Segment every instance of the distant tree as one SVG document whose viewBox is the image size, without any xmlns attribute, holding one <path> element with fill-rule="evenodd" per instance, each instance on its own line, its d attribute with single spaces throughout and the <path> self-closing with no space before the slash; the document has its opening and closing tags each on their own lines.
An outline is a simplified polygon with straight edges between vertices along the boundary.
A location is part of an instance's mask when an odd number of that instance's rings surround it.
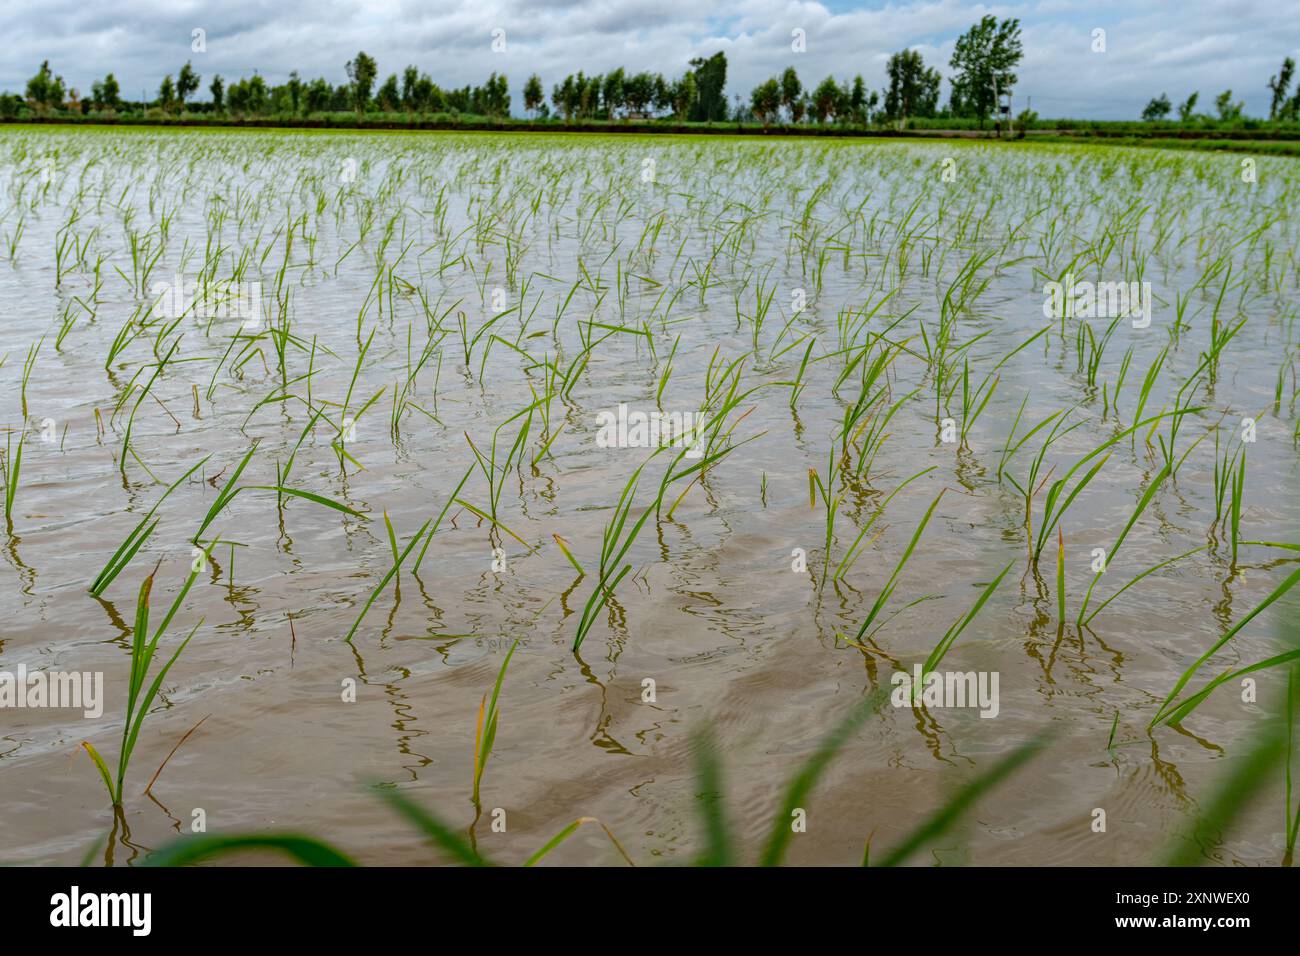
<svg viewBox="0 0 1300 956">
<path fill-rule="evenodd" d="M 493 117 L 509 116 L 509 94 L 507 77 L 493 72 L 484 86 L 473 91 L 471 95 L 472 112 Z"/>
<path fill-rule="evenodd" d="M 1215 104 L 1219 119 L 1226 122 L 1240 119 L 1244 109 L 1244 103 L 1240 101 L 1233 103 L 1231 88 L 1223 92 L 1216 97 Z"/>
<path fill-rule="evenodd" d="M 600 111 L 601 97 L 603 86 L 603 76 L 597 75 L 586 79 L 581 88 L 579 100 L 579 113 L 584 118 L 591 119 L 597 117 Z"/>
<path fill-rule="evenodd" d="M 655 110 L 662 112 L 670 111 L 673 107 L 673 88 L 661 73 L 655 73 L 654 78 L 654 88 L 653 103 Z"/>
<path fill-rule="evenodd" d="M 625 93 L 625 73 L 621 67 L 612 71 L 603 78 L 601 92 L 603 105 L 608 119 L 615 119 L 615 110 L 624 105 Z"/>
<path fill-rule="evenodd" d="M 1193 91 L 1183 103 L 1178 106 L 1177 110 L 1180 121 L 1185 123 L 1191 120 L 1199 96 L 1198 92 Z"/>
<path fill-rule="evenodd" d="M 210 85 L 210 91 L 212 98 L 213 110 L 218 113 L 222 112 L 224 104 L 224 81 L 220 75 L 214 75 Z"/>
<path fill-rule="evenodd" d="M 1267 85 L 1272 94 L 1269 119 L 1278 119 L 1280 114 L 1287 104 L 1287 93 L 1295 71 L 1295 61 L 1290 57 L 1286 57 L 1277 76 L 1270 78 Z"/>
<path fill-rule="evenodd" d="M 672 106 L 674 114 L 679 120 L 688 120 L 694 112 L 698 91 L 694 72 L 688 71 L 673 85 L 672 98 Z"/>
<path fill-rule="evenodd" d="M 904 50 L 890 56 L 886 69 L 889 85 L 884 98 L 884 110 L 888 117 L 901 123 L 911 117 L 920 116 L 926 117 L 933 116 L 937 106 L 940 93 L 941 77 L 937 70 L 926 68 L 921 54 L 914 50 Z"/>
<path fill-rule="evenodd" d="M 295 116 L 300 113 L 303 103 L 304 85 L 297 70 L 292 70 L 286 85 L 286 91 L 289 98 L 291 111 Z"/>
<path fill-rule="evenodd" d="M 175 86 L 171 75 L 167 74 L 160 85 L 159 92 L 159 106 L 165 111 L 171 109 L 175 101 Z"/>
<path fill-rule="evenodd" d="M 654 104 L 656 88 L 654 75 L 647 72 L 640 72 L 627 77 L 623 83 L 623 96 L 624 104 L 629 112 L 638 116 L 644 116 Z"/>
<path fill-rule="evenodd" d="M 862 75 L 855 75 L 848 100 L 848 109 L 853 122 L 857 124 L 866 124 L 866 111 L 867 95 Z"/>
<path fill-rule="evenodd" d="M 753 115 L 766 128 L 777 115 L 781 106 L 781 86 L 775 78 L 771 78 L 758 85 L 752 92 L 750 107 Z"/>
<path fill-rule="evenodd" d="M 381 109 L 387 112 L 395 111 L 401 103 L 401 97 L 397 78 L 395 74 L 389 76 L 379 89 L 375 97 Z"/>
<path fill-rule="evenodd" d="M 419 80 L 419 69 L 413 65 L 409 65 L 403 69 L 401 89 L 401 104 L 404 110 L 411 112 L 415 111 L 416 101 L 416 86 Z"/>
<path fill-rule="evenodd" d="M 575 80 L 571 74 L 566 76 L 562 83 L 553 86 L 552 93 L 552 102 L 557 112 L 561 114 L 566 122 L 570 120 L 573 112 L 572 105 L 574 101 L 574 90 Z"/>
<path fill-rule="evenodd" d="M 780 82 L 780 96 L 781 104 L 786 110 L 791 122 L 797 123 L 802 116 L 795 116 L 795 108 L 803 92 L 802 85 L 797 73 L 793 67 L 787 67 L 782 74 Z"/>
<path fill-rule="evenodd" d="M 840 89 L 833 77 L 827 77 L 816 87 L 811 96 L 812 114 L 820 125 L 835 117 L 837 108 L 840 98 Z"/>
<path fill-rule="evenodd" d="M 38 111 L 47 112 L 56 109 L 61 106 L 65 97 L 65 87 L 62 77 L 53 75 L 50 69 L 48 59 L 42 62 L 39 72 L 29 80 L 26 89 L 26 98 Z"/>
<path fill-rule="evenodd" d="M 373 58 L 362 51 L 358 53 L 355 59 L 348 61 L 345 67 L 349 82 L 352 101 L 359 118 L 369 104 L 373 87 L 377 74 L 377 66 Z"/>
<path fill-rule="evenodd" d="M 544 103 L 545 95 L 540 77 L 534 73 L 526 81 L 523 91 L 524 108 L 535 116 Z"/>
<path fill-rule="evenodd" d="M 201 77 L 193 69 L 188 60 L 178 73 L 176 84 L 176 95 L 179 107 L 183 109 L 187 99 L 198 90 Z"/>
<path fill-rule="evenodd" d="M 16 119 L 19 115 L 22 104 L 22 98 L 16 94 L 0 94 L 0 117 L 7 119 Z"/>
<path fill-rule="evenodd" d="M 307 84 L 304 94 L 305 108 L 307 113 L 325 112 L 330 109 L 333 94 L 333 90 L 329 83 L 323 78 L 316 78 Z"/>
<path fill-rule="evenodd" d="M 954 74 L 951 80 L 953 91 L 951 106 L 954 115 L 971 115 L 978 118 L 981 127 L 997 105 L 998 93 L 1008 93 L 1017 81 L 1015 70 L 1023 55 L 1018 18 L 999 21 L 993 15 L 986 15 L 957 40 L 950 62 Z"/>
<path fill-rule="evenodd" d="M 690 118 L 697 121 L 725 121 L 727 114 L 725 91 L 727 65 L 725 54 L 721 51 L 708 58 L 696 58 L 689 61 L 694 73 L 696 93 Z"/>
<path fill-rule="evenodd" d="M 112 73 L 108 73 L 103 80 L 92 84 L 92 101 L 95 109 L 116 110 L 120 105 L 120 86 Z"/>
<path fill-rule="evenodd" d="M 1168 116 L 1172 109 L 1170 101 L 1165 93 L 1151 99 L 1142 112 L 1141 117 L 1144 121 L 1162 120 Z"/>
</svg>

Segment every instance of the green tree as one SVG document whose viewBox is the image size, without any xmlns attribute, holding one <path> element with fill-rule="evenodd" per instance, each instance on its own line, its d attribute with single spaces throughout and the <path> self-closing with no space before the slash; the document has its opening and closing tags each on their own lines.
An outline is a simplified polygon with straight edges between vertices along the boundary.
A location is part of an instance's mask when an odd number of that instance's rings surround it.
<svg viewBox="0 0 1300 956">
<path fill-rule="evenodd" d="M 674 116 L 680 120 L 687 120 L 694 114 L 698 91 L 694 72 L 688 71 L 673 85 L 672 94 L 672 105 Z"/>
<path fill-rule="evenodd" d="M 307 84 L 304 93 L 305 110 L 308 114 L 327 111 L 330 107 L 333 91 L 329 83 L 323 78 L 318 77 Z"/>
<path fill-rule="evenodd" d="M 833 77 L 827 77 L 816 87 L 811 96 L 811 103 L 812 115 L 820 125 L 835 117 L 840 98 L 840 89 Z"/>
<path fill-rule="evenodd" d="M 377 74 L 377 66 L 374 59 L 361 50 L 354 60 L 348 61 L 345 67 L 348 78 L 352 102 L 359 118 L 369 104 L 373 87 Z"/>
<path fill-rule="evenodd" d="M 801 82 L 794 67 L 787 67 L 782 74 L 780 84 L 780 97 L 781 103 L 787 111 L 791 122 L 796 123 L 801 119 L 802 113 L 801 109 L 796 112 L 796 107 L 800 102 L 803 90 Z"/>
<path fill-rule="evenodd" d="M 1270 120 L 1280 119 L 1279 115 L 1287 104 L 1287 94 L 1295 69 L 1295 61 L 1290 57 L 1285 57 L 1278 76 L 1270 78 L 1267 85 L 1272 94 L 1270 109 Z"/>
<path fill-rule="evenodd" d="M 290 71 L 288 82 L 286 84 L 286 90 L 288 94 L 292 113 L 296 116 L 300 113 L 303 102 L 304 85 L 297 70 Z"/>
<path fill-rule="evenodd" d="M 193 69 L 191 63 L 187 61 L 178 74 L 176 82 L 176 95 L 180 106 L 183 110 L 186 100 L 198 90 L 201 77 Z"/>
<path fill-rule="evenodd" d="M 108 73 L 103 80 L 92 84 L 92 101 L 96 109 L 115 110 L 120 107 L 120 86 L 112 73 Z"/>
<path fill-rule="evenodd" d="M 623 92 L 624 104 L 630 113 L 642 116 L 648 112 L 655 100 L 656 84 L 655 76 L 647 72 L 640 72 L 627 77 L 623 84 Z"/>
<path fill-rule="evenodd" d="M 212 97 L 213 111 L 219 113 L 223 111 L 224 103 L 224 81 L 220 75 L 214 75 L 210 85 L 210 92 Z"/>
<path fill-rule="evenodd" d="M 535 116 L 544 103 L 545 97 L 544 91 L 540 77 L 534 73 L 527 80 L 523 89 L 523 98 L 525 109 Z"/>
<path fill-rule="evenodd" d="M 1142 112 L 1141 117 L 1144 121 L 1162 120 L 1168 116 L 1172 109 L 1170 101 L 1166 94 L 1162 93 L 1159 97 L 1152 98 Z"/>
<path fill-rule="evenodd" d="M 1199 96 L 1198 92 L 1194 91 L 1187 98 L 1183 103 L 1178 106 L 1177 110 L 1180 121 L 1186 123 L 1192 119 L 1194 110 Z"/>
<path fill-rule="evenodd" d="M 26 89 L 26 99 L 41 112 L 48 112 L 61 106 L 65 96 L 65 87 L 62 77 L 53 75 L 50 69 L 48 59 L 42 63 L 37 74 L 29 80 Z"/>
<path fill-rule="evenodd" d="M 624 104 L 625 90 L 625 73 L 621 67 L 612 71 L 603 78 L 601 91 L 602 101 L 607 118 L 611 120 L 615 118 L 615 111 Z"/>
<path fill-rule="evenodd" d="M 696 121 L 712 122 L 717 121 L 725 121 L 727 117 L 727 106 L 725 91 L 727 65 L 725 55 L 720 51 L 709 58 L 696 58 L 689 61 L 694 73 L 696 93 L 690 118 Z"/>
<path fill-rule="evenodd" d="M 175 101 L 175 86 L 171 75 L 167 74 L 160 85 L 158 98 L 160 107 L 165 111 L 171 109 Z"/>
<path fill-rule="evenodd" d="M 409 65 L 403 69 L 401 92 L 401 105 L 406 112 L 414 112 L 416 107 L 416 89 L 419 79 L 419 69 L 413 65 Z"/>
<path fill-rule="evenodd" d="M 1216 110 L 1221 121 L 1228 122 L 1239 120 L 1242 116 L 1244 108 L 1244 103 L 1240 101 L 1233 103 L 1231 88 L 1221 93 L 1215 100 Z"/>
<path fill-rule="evenodd" d="M 954 73 L 951 79 L 953 90 L 952 108 L 955 115 L 971 115 L 977 117 L 982 129 L 985 119 L 995 110 L 999 93 L 1009 93 L 1017 80 L 1015 69 L 1023 55 L 1018 18 L 999 20 L 991 15 L 986 15 L 957 40 L 950 63 Z"/>
<path fill-rule="evenodd" d="M 889 83 L 884 99 L 884 110 L 889 119 L 904 123 L 908 118 L 917 116 L 928 117 L 933 116 L 936 110 L 940 93 L 941 77 L 936 69 L 927 69 L 920 53 L 914 50 L 905 50 L 889 56 L 886 71 Z"/>
<path fill-rule="evenodd" d="M 381 109 L 387 112 L 395 111 L 400 104 L 401 100 L 397 78 L 395 74 L 389 76 L 376 93 L 375 97 Z"/>
<path fill-rule="evenodd" d="M 781 86 L 775 78 L 771 78 L 756 86 L 751 94 L 751 110 L 753 114 L 762 124 L 766 128 L 777 114 L 781 106 Z"/>
</svg>

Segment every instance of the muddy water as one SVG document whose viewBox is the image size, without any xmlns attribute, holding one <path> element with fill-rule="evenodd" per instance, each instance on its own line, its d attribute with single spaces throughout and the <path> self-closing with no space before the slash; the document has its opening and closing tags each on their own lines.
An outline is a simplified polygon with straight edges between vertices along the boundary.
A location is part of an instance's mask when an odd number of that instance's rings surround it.
<svg viewBox="0 0 1300 956">
<path fill-rule="evenodd" d="M 754 859 L 800 763 L 861 695 L 920 663 L 1004 564 L 1013 568 L 940 668 L 999 675 L 998 711 L 885 706 L 858 730 L 805 803 L 807 828 L 790 842 L 790 863 L 856 864 L 871 833 L 874 853 L 893 847 L 955 788 L 1029 738 L 1055 729 L 1052 746 L 911 862 L 923 864 L 1129 864 L 1156 861 L 1283 698 L 1285 672 L 1259 671 L 1256 703 L 1224 686 L 1178 729 L 1145 727 L 1182 672 L 1294 568 L 1283 551 L 1244 546 L 1235 571 L 1214 514 L 1214 426 L 1225 443 L 1247 415 L 1259 421 L 1248 455 L 1242 538 L 1296 541 L 1293 378 L 1273 408 L 1279 366 L 1294 353 L 1296 243 L 1294 162 L 1261 157 L 1248 184 L 1238 157 L 1086 148 L 518 137 L 39 131 L 0 134 L 3 234 L 24 222 L 13 260 L 0 263 L 7 332 L 0 391 L 4 422 L 27 435 L 11 530 L 0 548 L 0 668 L 103 672 L 105 711 L 0 709 L 0 808 L 6 861 L 75 862 L 111 833 L 94 857 L 120 866 L 190 830 L 200 809 L 210 832 L 292 830 L 324 838 L 365 863 L 418 864 L 438 859 L 366 786 L 393 785 L 472 834 L 484 854 L 517 863 L 580 815 L 604 821 L 637 864 L 688 861 L 700 845 L 690 734 L 708 723 L 723 750 L 726 805 L 747 859 Z M 1039 476 L 1058 475 L 1132 422 L 1143 377 L 1166 345 L 1170 348 L 1144 414 L 1167 410 L 1208 347 L 1223 274 L 1197 287 L 1209 263 L 1225 253 L 1234 266 L 1218 319 L 1241 322 L 1178 437 L 1179 456 L 1207 434 L 1153 499 L 1098 584 L 1093 606 L 1143 569 L 1200 545 L 1212 545 L 1139 582 L 1082 630 L 1073 624 L 1097 548 L 1109 548 L 1161 466 L 1157 434 L 1122 440 L 1064 517 L 1067 623 L 1057 620 L 1052 547 L 1036 572 L 1028 564 L 1023 497 L 995 472 L 1023 400 L 1021 432 L 1058 409 L 1082 424 L 1052 445 Z M 576 653 L 572 643 L 599 564 L 602 528 L 647 449 L 600 447 L 596 416 L 621 404 L 651 412 L 675 340 L 663 409 L 696 411 L 724 365 L 743 358 L 741 390 L 768 383 L 738 406 L 732 452 L 643 529 L 625 559 L 632 566 Z M 961 418 L 960 385 L 938 416 L 929 363 L 945 294 L 969 259 L 991 253 L 952 332 L 978 380 L 1045 324 L 1043 283 L 1110 232 L 1122 235 L 1102 267 L 1079 265 L 1079 279 L 1151 281 L 1155 300 L 1150 328 L 1119 322 L 1090 388 L 1075 351 L 1076 318 L 1009 358 L 965 448 L 944 441 L 937 418 Z M 382 387 L 337 455 L 335 429 L 320 421 L 299 446 L 289 485 L 347 503 L 369 521 L 263 490 L 241 490 L 207 531 L 222 538 L 160 645 L 166 655 L 196 628 L 145 722 L 116 820 L 82 739 L 115 763 L 125 709 L 136 589 L 155 564 L 154 623 L 186 579 L 195 532 L 247 449 L 258 443 L 240 485 L 273 485 L 317 407 L 338 424 L 348 390 L 351 417 Z M 870 468 L 833 482 L 842 497 L 831 556 L 838 562 L 881 501 L 907 477 L 933 466 L 890 501 L 849 572 L 824 586 L 825 507 L 809 508 L 808 468 L 824 477 L 860 372 L 835 385 L 868 333 L 848 327 L 893 291 L 864 328 L 907 345 L 889 369 L 890 403 L 906 395 Z M 502 478 L 497 517 L 519 540 L 453 503 L 420 564 L 381 592 L 349 643 L 344 637 L 393 561 L 384 513 L 400 546 L 441 510 L 493 430 L 547 389 L 544 361 L 569 370 L 585 343 L 612 330 L 529 435 L 526 461 Z M 240 318 L 152 317 L 106 368 L 113 343 L 156 283 L 196 277 L 210 258 L 218 278 L 261 280 L 267 313 L 291 332 L 283 378 L 264 322 L 231 347 Z M 1284 851 L 1281 767 L 1211 859 L 1275 865 Z M 1286 600 L 1260 614 L 1193 681 L 1279 653 Z M 161 505 L 155 535 L 99 599 L 87 586 L 167 487 L 206 454 L 212 457 Z M 515 641 L 477 811 L 471 799 L 478 709 Z M 850 643 L 939 489 L 948 488 L 869 637 Z M 600 829 L 586 826 L 548 859 L 569 864 L 622 864 Z M 433 334 L 434 346 L 393 431 L 393 397 Z M 152 363 L 180 344 L 135 414 L 125 463 L 122 436 Z M 160 254 L 140 295 L 129 232 Z M 1023 483 L 1046 430 L 1013 456 L 1005 473 Z M 649 463 L 632 515 L 650 502 L 665 455 Z M 476 471 L 459 497 L 485 510 L 489 485 Z M 760 283 L 773 302 L 757 334 L 752 319 Z M 815 340 L 796 403 L 786 386 Z M 582 580 L 552 539 L 558 533 L 589 572 Z M 504 307 L 465 360 L 458 313 L 471 339 Z M 41 344 L 21 404 L 22 360 Z M 1127 349 L 1133 350 L 1116 413 L 1112 400 Z M 151 787 L 154 770 L 201 719 Z M 372 343 L 357 376 L 358 334 Z"/>
</svg>

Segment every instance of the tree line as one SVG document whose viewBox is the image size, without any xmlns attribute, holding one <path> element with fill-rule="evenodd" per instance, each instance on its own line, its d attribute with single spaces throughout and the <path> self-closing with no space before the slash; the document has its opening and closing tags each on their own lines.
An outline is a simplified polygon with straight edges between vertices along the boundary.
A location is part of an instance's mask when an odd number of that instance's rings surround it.
<svg viewBox="0 0 1300 956">
<path fill-rule="evenodd" d="M 1270 77 L 1267 86 L 1271 95 L 1269 121 L 1294 122 L 1300 121 L 1300 83 L 1293 93 L 1289 93 L 1296 66 L 1294 59 L 1288 56 L 1284 59 L 1278 74 Z M 1232 89 L 1227 89 L 1215 98 L 1215 110 L 1218 120 L 1228 122 L 1242 119 L 1244 114 L 1244 102 L 1234 99 Z M 1150 100 L 1144 109 L 1141 118 L 1145 121 L 1166 120 L 1174 109 L 1165 92 Z M 1212 118 L 1195 112 L 1200 92 L 1193 91 L 1177 108 L 1177 114 L 1180 121 L 1187 122 L 1197 118 Z"/>
<path fill-rule="evenodd" d="M 571 73 L 552 86 L 548 100 L 541 78 L 534 72 L 522 87 L 522 103 L 530 119 L 592 121 L 667 119 L 690 122 L 827 123 L 854 125 L 905 124 L 910 119 L 974 119 L 982 127 L 989 118 L 1006 119 L 1023 51 L 1019 19 L 985 15 L 956 40 L 950 66 L 948 103 L 941 105 L 943 76 L 915 50 L 902 50 L 888 57 L 885 88 L 869 91 L 861 75 L 842 81 L 830 76 L 807 88 L 793 66 L 755 86 L 747 101 L 737 94 L 730 108 L 726 97 L 727 61 L 724 53 L 692 59 L 681 76 L 668 80 L 662 73 L 616 69 L 604 74 Z M 154 97 L 129 103 L 112 72 L 92 84 L 88 97 L 67 86 L 46 61 L 28 82 L 24 96 L 0 94 L 0 116 L 13 119 L 25 108 L 36 115 L 74 114 L 109 115 L 133 111 L 178 115 L 188 111 L 236 117 L 299 116 L 355 111 L 358 118 L 370 113 L 443 114 L 509 118 L 511 105 L 508 77 L 493 72 L 484 85 L 444 88 L 413 64 L 379 82 L 377 62 L 363 51 L 345 63 L 346 83 L 335 85 L 322 76 L 306 81 L 294 70 L 284 83 L 273 85 L 257 74 L 228 82 L 216 74 L 208 82 L 209 101 L 193 102 L 203 80 L 190 62 L 163 78 Z M 1296 63 L 1288 56 L 1267 85 L 1272 95 L 1269 120 L 1300 122 L 1300 84 L 1290 93 Z M 1213 101 L 1219 121 L 1243 120 L 1244 104 L 1227 89 Z M 1165 93 L 1151 99 L 1140 116 L 1144 120 L 1165 120 L 1176 110 Z M 1199 94 L 1193 91 L 1176 109 L 1180 122 L 1213 118 L 1196 112 Z M 1028 124 L 1037 116 L 1026 109 L 1018 118 Z"/>
</svg>

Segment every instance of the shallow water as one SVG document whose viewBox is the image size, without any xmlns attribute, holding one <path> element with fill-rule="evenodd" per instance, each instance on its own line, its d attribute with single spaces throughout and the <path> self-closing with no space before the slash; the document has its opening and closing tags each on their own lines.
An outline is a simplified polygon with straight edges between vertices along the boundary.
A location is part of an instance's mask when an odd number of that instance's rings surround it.
<svg viewBox="0 0 1300 956">
<path fill-rule="evenodd" d="M 1129 865 L 1159 860 L 1225 771 L 1282 705 L 1285 670 L 1257 671 L 1258 701 L 1243 703 L 1237 682 L 1221 688 L 1178 728 L 1145 729 L 1182 672 L 1295 568 L 1284 551 L 1244 545 L 1236 570 L 1214 507 L 1215 426 L 1225 443 L 1252 416 L 1241 538 L 1296 541 L 1294 373 L 1274 406 L 1279 368 L 1293 362 L 1298 279 L 1295 162 L 1261 157 L 1246 184 L 1241 157 L 1092 147 L 429 134 L 413 135 L 40 130 L 0 132 L 1 234 L 24 228 L 0 276 L 8 329 L 0 385 L 4 422 L 27 435 L 11 530 L 0 548 L 0 668 L 103 672 L 107 705 L 98 720 L 70 710 L 0 710 L 0 789 L 6 861 L 76 862 L 112 827 L 97 856 L 119 866 L 187 831 L 200 807 L 210 831 L 293 830 L 323 837 L 365 863 L 424 863 L 438 858 L 366 785 L 393 784 L 472 836 L 494 860 L 521 862 L 575 817 L 598 817 L 638 864 L 689 860 L 702 846 L 690 734 L 709 723 L 723 753 L 726 805 L 747 860 L 754 859 L 801 761 L 860 696 L 920 662 L 1005 564 L 1013 568 L 940 667 L 1000 675 L 998 711 L 884 706 L 858 730 L 805 802 L 808 829 L 791 840 L 788 862 L 850 865 L 896 844 L 964 780 L 1049 727 L 1054 742 L 912 863 Z M 1212 545 L 1139 582 L 1081 630 L 1074 623 L 1097 547 L 1109 549 L 1163 463 L 1157 432 L 1123 439 L 1064 516 L 1067 616 L 1058 626 L 1053 546 L 1029 568 L 1023 497 L 995 472 L 1022 400 L 1020 434 L 1058 409 L 1082 424 L 1050 447 L 1038 479 L 1058 476 L 1133 421 L 1143 376 L 1170 346 L 1143 417 L 1166 411 L 1209 347 L 1215 309 L 1221 324 L 1244 323 L 1202 381 L 1177 438 L 1178 475 L 1160 487 L 1097 585 L 1093 607 L 1145 568 L 1207 543 Z M 691 487 L 682 479 L 627 553 L 628 573 L 576 652 L 572 646 L 614 505 L 648 449 L 600 447 L 596 416 L 621 404 L 651 412 L 670 355 L 663 410 L 694 412 L 729 364 L 743 358 L 738 406 L 730 452 Z M 354 413 L 383 387 L 338 456 L 324 421 L 301 441 L 289 485 L 347 503 L 369 521 L 262 490 L 242 490 L 209 528 L 220 543 L 160 645 L 165 656 L 198 624 L 141 731 L 117 825 L 83 738 L 114 763 L 122 730 L 136 589 L 155 564 L 154 622 L 184 582 L 198 525 L 252 442 L 258 447 L 239 484 L 272 486 L 316 408 Z M 869 468 L 840 479 L 833 562 L 902 480 L 933 465 L 889 502 L 848 573 L 823 585 L 825 507 L 809 508 L 809 468 L 824 480 L 861 368 L 835 388 L 853 351 L 881 333 L 906 346 L 888 368 L 888 405 L 904 397 Z M 416 574 L 409 563 L 344 639 L 392 561 L 385 512 L 401 546 L 444 505 L 497 426 L 547 390 L 545 361 L 570 370 L 585 341 L 611 331 L 529 434 L 525 461 L 502 479 L 497 528 L 452 503 Z M 1076 358 L 1076 329 L 1044 318 L 1044 282 L 1109 234 L 1120 236 L 1102 266 L 1079 266 L 1079 279 L 1152 282 L 1151 327 L 1119 321 L 1090 388 Z M 198 275 L 209 256 L 226 279 L 243 259 L 275 323 L 290 323 L 284 378 L 265 322 L 231 347 L 241 319 L 152 318 L 106 369 L 111 344 L 157 282 Z M 1008 359 L 964 449 L 942 440 L 940 418 L 960 419 L 960 383 L 939 415 L 930 362 L 946 294 L 967 261 L 990 254 L 952 332 L 977 382 L 1045 324 L 1054 328 Z M 1276 865 L 1285 851 L 1282 767 L 1208 860 Z M 1285 599 L 1253 619 L 1191 684 L 1286 650 L 1278 625 L 1295 607 Z M 211 459 L 162 503 L 155 535 L 99 599 L 87 586 L 169 484 L 207 454 Z M 477 814 L 471 798 L 478 708 L 515 640 Z M 850 644 L 936 494 L 948 488 L 868 639 Z M 585 826 L 547 862 L 621 864 L 601 830 Z M 151 235 L 159 258 L 139 295 L 127 231 Z M 392 396 L 434 341 L 394 432 Z M 647 463 L 632 519 L 651 501 L 667 455 Z M 1023 483 L 1046 429 L 1013 456 L 1005 473 Z M 173 360 L 129 419 L 151 365 L 179 341 Z M 475 471 L 459 497 L 486 510 L 488 483 Z M 176 743 L 201 719 L 151 790 L 141 792 Z M 23 358 L 43 335 L 40 348 L 21 404 Z M 772 306 L 757 333 L 752 318 L 760 285 Z M 1226 276 L 1197 284 L 1220 254 L 1233 264 Z M 559 534 L 588 572 L 582 580 L 552 538 Z M 794 407 L 788 386 L 815 340 Z M 1114 389 L 1128 348 L 1132 357 L 1115 413 Z M 358 343 L 374 336 L 354 385 Z"/>
</svg>

